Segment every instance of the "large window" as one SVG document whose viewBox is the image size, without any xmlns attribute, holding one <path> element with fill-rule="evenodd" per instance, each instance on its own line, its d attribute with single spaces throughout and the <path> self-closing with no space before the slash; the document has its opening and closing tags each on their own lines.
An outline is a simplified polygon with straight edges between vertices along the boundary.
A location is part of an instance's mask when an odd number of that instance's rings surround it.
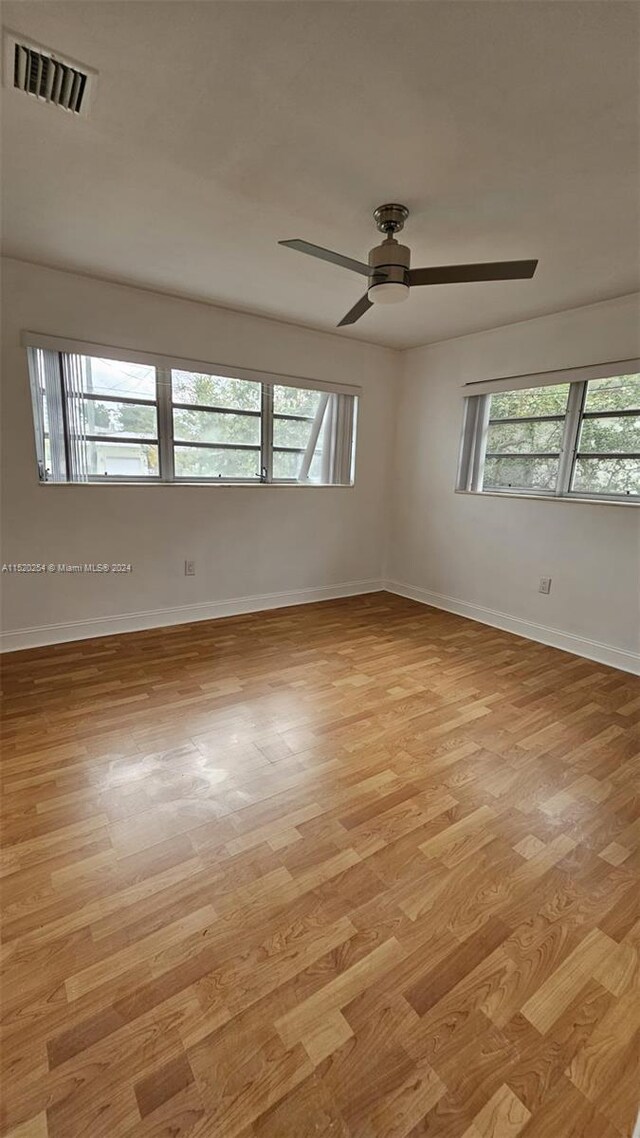
<svg viewBox="0 0 640 1138">
<path fill-rule="evenodd" d="M 640 500 L 640 372 L 473 395 L 466 399 L 466 405 L 458 488 L 471 491 L 597 498 L 608 500 Z"/>
<path fill-rule="evenodd" d="M 39 475 L 42 481 L 64 482 L 113 481 L 292 483 L 347 485 L 353 482 L 355 394 L 320 386 L 304 387 L 304 381 L 274 382 L 276 377 L 253 378 L 139 362 L 127 362 L 91 354 L 55 350 L 35 345 L 28 347 Z"/>
</svg>

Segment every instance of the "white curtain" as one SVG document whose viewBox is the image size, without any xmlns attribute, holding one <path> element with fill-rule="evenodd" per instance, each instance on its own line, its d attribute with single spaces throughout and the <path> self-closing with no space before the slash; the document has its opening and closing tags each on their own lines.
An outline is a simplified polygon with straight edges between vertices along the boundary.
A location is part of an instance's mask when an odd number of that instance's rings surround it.
<svg viewBox="0 0 640 1138">
<path fill-rule="evenodd" d="M 57 352 L 35 348 L 28 348 L 28 358 L 33 407 L 37 457 L 40 476 L 43 481 L 63 482 L 67 481 L 67 468 L 64 426 L 64 417 L 60 363 L 60 358 Z M 49 442 L 48 455 L 46 445 L 46 435 Z"/>
<path fill-rule="evenodd" d="M 324 394 L 320 399 L 311 429 L 306 449 L 302 458 L 298 481 L 309 481 L 309 470 L 322 433 L 322 464 L 320 481 L 324 484 L 344 485 L 351 483 L 352 469 L 354 418 L 354 406 L 355 400 L 353 396 L 340 393 Z"/>
</svg>

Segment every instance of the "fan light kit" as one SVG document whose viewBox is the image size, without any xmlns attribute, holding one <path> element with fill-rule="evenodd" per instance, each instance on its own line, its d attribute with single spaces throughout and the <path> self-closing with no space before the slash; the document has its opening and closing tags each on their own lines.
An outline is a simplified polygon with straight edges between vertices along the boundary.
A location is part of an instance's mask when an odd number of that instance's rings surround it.
<svg viewBox="0 0 640 1138">
<path fill-rule="evenodd" d="M 404 205 L 386 204 L 377 208 L 373 215 L 379 230 L 385 234 L 385 239 L 371 250 L 365 263 L 299 239 L 280 241 L 279 244 L 335 264 L 368 278 L 368 290 L 341 321 L 338 326 L 353 324 L 374 304 L 394 304 L 406 300 L 412 286 L 501 280 L 530 279 L 534 275 L 538 262 L 534 260 L 506 261 L 410 269 L 410 247 L 399 244 L 394 235 L 403 229 L 410 212 Z"/>
</svg>

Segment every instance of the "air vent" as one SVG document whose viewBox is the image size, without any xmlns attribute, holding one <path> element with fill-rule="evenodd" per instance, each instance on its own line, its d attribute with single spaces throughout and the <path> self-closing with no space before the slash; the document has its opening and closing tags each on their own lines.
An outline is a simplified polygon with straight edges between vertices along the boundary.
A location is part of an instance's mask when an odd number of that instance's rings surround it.
<svg viewBox="0 0 640 1138">
<path fill-rule="evenodd" d="M 27 41 L 13 33 L 8 33 L 5 43 L 5 86 L 11 86 L 42 101 L 61 108 L 74 114 L 85 115 L 88 109 L 90 90 L 96 73 L 82 65 L 60 56 L 46 48 Z"/>
</svg>

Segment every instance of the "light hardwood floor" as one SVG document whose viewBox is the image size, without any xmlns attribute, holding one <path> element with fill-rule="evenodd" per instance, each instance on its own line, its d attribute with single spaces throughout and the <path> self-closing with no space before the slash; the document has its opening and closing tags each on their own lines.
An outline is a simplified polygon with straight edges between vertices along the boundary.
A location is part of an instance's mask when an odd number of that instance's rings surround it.
<svg viewBox="0 0 640 1138">
<path fill-rule="evenodd" d="M 632 1134 L 637 1103 L 640 1006 L 638 883 L 640 832 L 640 683 L 631 676 L 387 594 L 16 653 L 5 659 L 4 832 L 3 1133 L 26 1138 L 615 1138 Z"/>
</svg>

